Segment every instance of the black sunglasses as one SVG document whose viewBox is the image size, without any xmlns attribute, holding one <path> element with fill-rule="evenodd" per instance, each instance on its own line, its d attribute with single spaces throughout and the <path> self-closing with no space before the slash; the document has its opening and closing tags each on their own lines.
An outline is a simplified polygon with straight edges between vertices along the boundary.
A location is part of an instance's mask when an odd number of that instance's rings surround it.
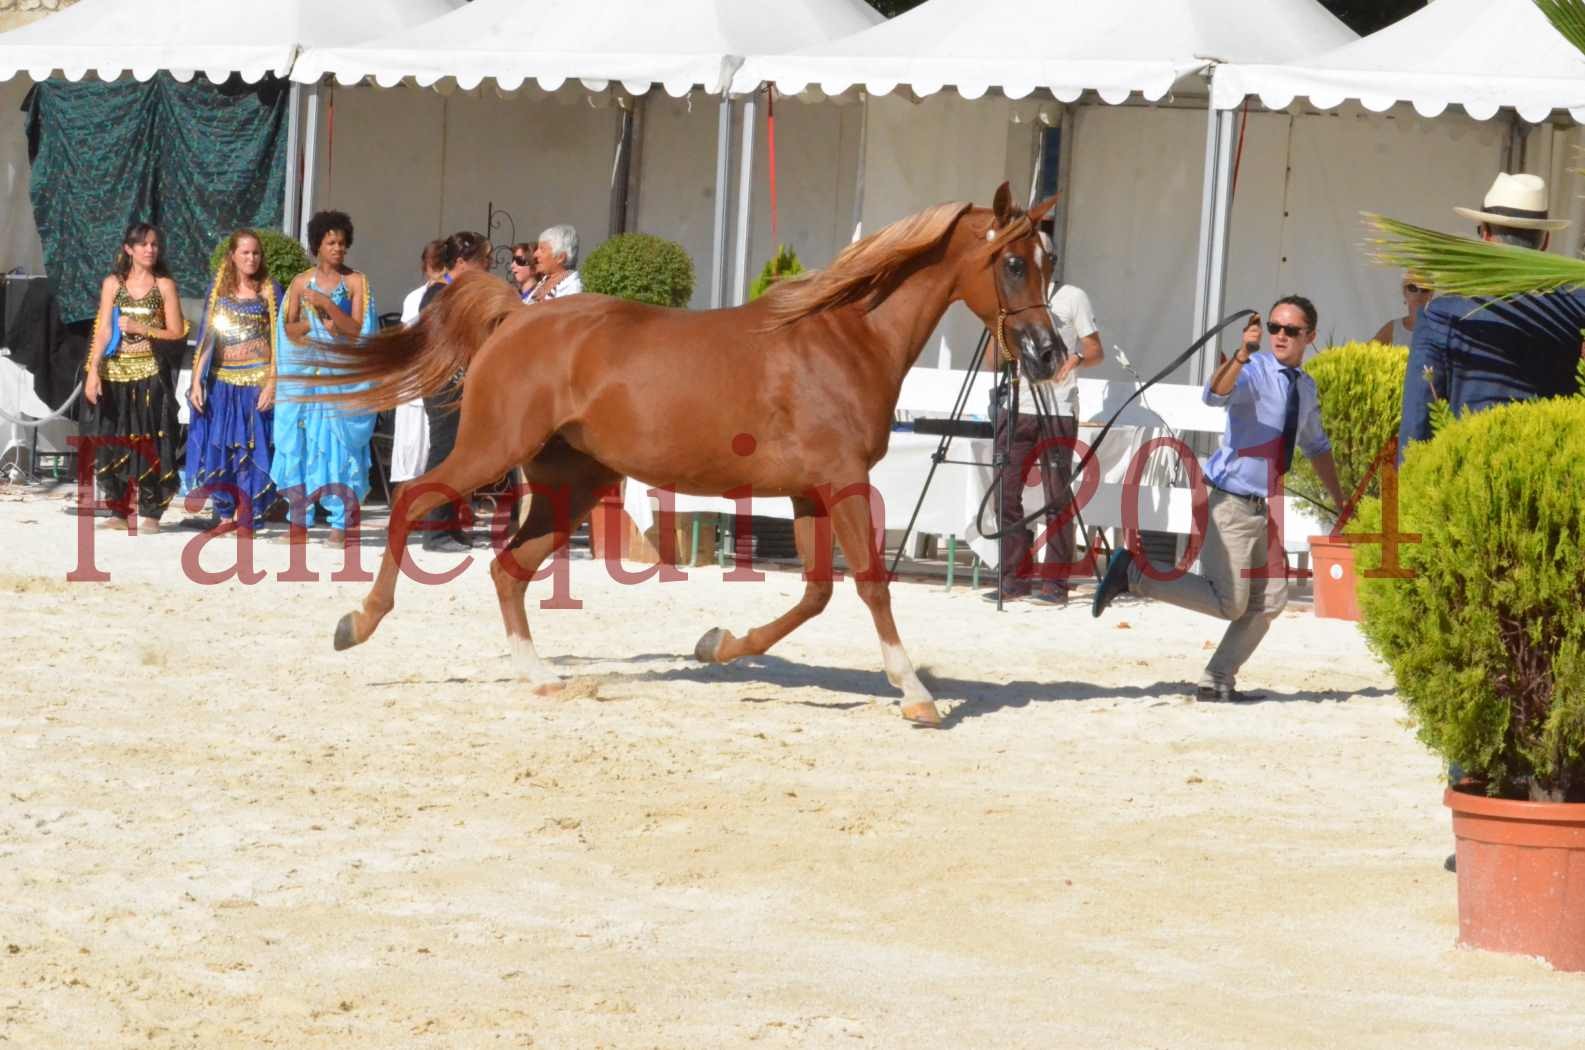
<svg viewBox="0 0 1585 1050">
<path fill-rule="evenodd" d="M 1291 338 L 1297 338 L 1308 329 L 1304 326 L 1283 325 L 1275 322 L 1268 322 L 1266 326 L 1269 333 L 1273 335 L 1280 333 L 1285 333 Z"/>
<path fill-rule="evenodd" d="M 512 263 L 517 266 L 522 267 L 527 267 L 531 265 L 531 260 L 522 256 L 514 255 L 512 258 Z"/>
<path fill-rule="evenodd" d="M 1423 287 L 1412 283 L 1406 283 L 1403 287 L 1403 292 L 1407 294 L 1418 294 L 1429 289 Z"/>
</svg>

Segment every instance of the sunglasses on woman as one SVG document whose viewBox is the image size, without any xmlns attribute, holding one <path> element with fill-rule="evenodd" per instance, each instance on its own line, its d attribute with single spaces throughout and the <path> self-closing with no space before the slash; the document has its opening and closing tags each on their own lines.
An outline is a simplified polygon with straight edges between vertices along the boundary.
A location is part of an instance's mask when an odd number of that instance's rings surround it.
<svg viewBox="0 0 1585 1050">
<path fill-rule="evenodd" d="M 1417 294 L 1430 290 L 1416 284 L 1410 283 L 1406 283 L 1402 289 L 1405 294 Z"/>
<path fill-rule="evenodd" d="M 522 256 L 514 255 L 511 260 L 513 264 L 519 267 L 527 267 L 531 265 L 531 260 Z"/>
<path fill-rule="evenodd" d="M 1273 335 L 1284 333 L 1291 338 L 1297 338 L 1308 329 L 1304 326 L 1285 325 L 1274 322 L 1268 322 L 1266 326 L 1269 333 Z"/>
</svg>

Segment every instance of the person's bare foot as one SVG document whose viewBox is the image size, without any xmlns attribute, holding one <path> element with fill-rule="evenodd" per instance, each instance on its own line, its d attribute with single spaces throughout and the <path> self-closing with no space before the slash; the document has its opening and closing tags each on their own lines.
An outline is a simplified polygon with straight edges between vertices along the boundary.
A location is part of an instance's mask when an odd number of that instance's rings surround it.
<svg viewBox="0 0 1585 1050">
<path fill-rule="evenodd" d="M 326 541 L 327 545 L 334 548 L 344 548 L 346 544 L 346 533 L 340 529 L 331 529 L 328 534 Z"/>
<path fill-rule="evenodd" d="M 117 516 L 113 516 L 106 519 L 102 522 L 100 527 L 107 530 L 128 531 L 129 527 L 127 518 Z"/>
<path fill-rule="evenodd" d="M 137 533 L 143 533 L 156 534 L 160 532 L 160 526 L 159 519 L 146 517 L 143 517 L 138 520 Z"/>
</svg>

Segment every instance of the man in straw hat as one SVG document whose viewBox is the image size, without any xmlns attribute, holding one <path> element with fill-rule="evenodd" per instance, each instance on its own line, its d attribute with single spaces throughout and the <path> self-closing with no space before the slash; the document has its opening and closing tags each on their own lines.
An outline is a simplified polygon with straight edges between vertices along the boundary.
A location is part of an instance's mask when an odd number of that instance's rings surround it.
<svg viewBox="0 0 1585 1050">
<path fill-rule="evenodd" d="M 1435 400 L 1446 399 L 1456 414 L 1483 410 L 1505 403 L 1574 393 L 1585 318 L 1585 291 L 1559 291 L 1496 301 L 1449 295 L 1430 300 L 1415 325 L 1405 380 L 1399 448 L 1400 461 L 1408 443 L 1431 438 L 1430 407 Z M 1499 173 L 1480 209 L 1454 207 L 1456 214 L 1476 222 L 1478 236 L 1485 241 L 1545 251 L 1552 232 L 1566 228 L 1569 221 L 1549 218 L 1547 185 L 1538 175 Z"/>
</svg>

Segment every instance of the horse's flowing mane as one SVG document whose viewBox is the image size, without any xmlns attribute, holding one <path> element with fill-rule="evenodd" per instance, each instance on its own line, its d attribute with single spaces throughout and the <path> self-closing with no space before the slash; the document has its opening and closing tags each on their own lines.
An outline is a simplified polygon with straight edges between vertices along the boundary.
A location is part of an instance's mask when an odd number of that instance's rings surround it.
<svg viewBox="0 0 1585 1050">
<path fill-rule="evenodd" d="M 777 285 L 766 297 L 773 327 L 783 327 L 819 311 L 857 301 L 880 289 L 903 265 L 936 246 L 945 237 L 956 221 L 973 206 L 963 201 L 938 205 L 896 222 L 845 248 L 826 269 Z"/>
</svg>

